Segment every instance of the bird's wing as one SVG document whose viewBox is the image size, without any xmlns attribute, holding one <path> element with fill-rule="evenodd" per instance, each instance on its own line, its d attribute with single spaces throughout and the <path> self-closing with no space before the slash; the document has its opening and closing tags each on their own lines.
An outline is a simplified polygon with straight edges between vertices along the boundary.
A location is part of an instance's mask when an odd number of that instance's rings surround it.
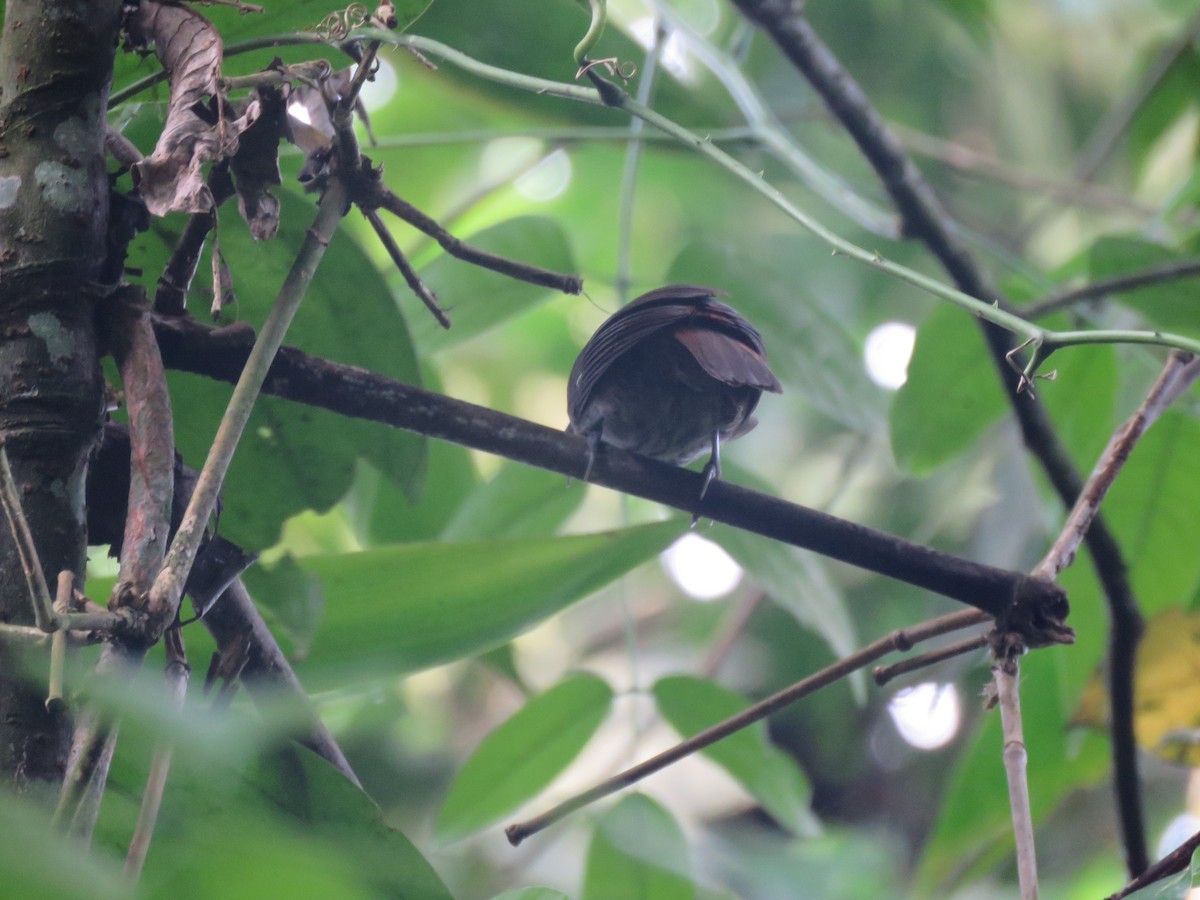
<svg viewBox="0 0 1200 900">
<path fill-rule="evenodd" d="M 655 332 L 685 320 L 694 313 L 697 305 L 716 295 L 725 293 L 716 289 L 692 285 L 670 285 L 644 294 L 620 309 L 601 325 L 582 350 L 571 371 L 569 383 L 569 417 L 575 421 L 586 406 L 596 385 L 617 359 Z"/>
<path fill-rule="evenodd" d="M 761 338 L 757 342 L 757 347 L 722 330 L 714 329 L 706 316 L 702 323 L 678 328 L 673 333 L 674 337 L 685 346 L 700 365 L 711 377 L 726 384 L 737 387 L 745 386 L 780 393 L 782 389 L 763 356 Z"/>
</svg>

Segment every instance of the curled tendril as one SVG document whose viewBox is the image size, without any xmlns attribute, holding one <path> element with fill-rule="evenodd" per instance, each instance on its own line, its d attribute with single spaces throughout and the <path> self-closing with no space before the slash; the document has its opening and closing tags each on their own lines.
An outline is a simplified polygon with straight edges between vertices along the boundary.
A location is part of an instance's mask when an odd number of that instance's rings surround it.
<svg viewBox="0 0 1200 900">
<path fill-rule="evenodd" d="M 348 36 L 350 32 L 365 25 L 370 18 L 370 13 L 367 7 L 361 3 L 352 3 L 344 9 L 331 12 L 312 30 L 324 40 L 329 41 L 342 41 Z"/>
<path fill-rule="evenodd" d="M 576 79 L 580 78 L 590 70 L 597 67 L 603 67 L 609 75 L 618 78 L 626 85 L 637 74 L 638 68 L 634 62 L 628 60 L 622 63 L 617 57 L 595 60 L 586 60 L 580 67 L 576 73 Z"/>
</svg>

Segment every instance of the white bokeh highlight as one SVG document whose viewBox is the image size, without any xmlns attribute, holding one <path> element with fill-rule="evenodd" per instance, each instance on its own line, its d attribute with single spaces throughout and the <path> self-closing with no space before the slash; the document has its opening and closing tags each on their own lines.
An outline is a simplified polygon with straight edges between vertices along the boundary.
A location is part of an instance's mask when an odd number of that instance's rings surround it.
<svg viewBox="0 0 1200 900">
<path fill-rule="evenodd" d="M 694 599 L 704 601 L 717 599 L 729 593 L 740 583 L 743 573 L 741 566 L 719 545 L 694 533 L 690 533 L 683 536 L 661 555 L 662 563 L 668 575 L 683 592 Z"/>
<path fill-rule="evenodd" d="M 958 732 L 961 722 L 961 707 L 957 688 L 952 684 L 940 684 L 933 682 L 926 682 L 898 692 L 889 702 L 888 711 L 899 734 L 909 745 L 924 750 L 933 750 L 946 745 Z"/>
<path fill-rule="evenodd" d="M 525 198 L 537 202 L 547 202 L 561 195 L 570 184 L 573 170 L 570 158 L 564 149 L 558 148 L 546 156 L 530 170 L 517 178 L 513 184 L 514 189 Z"/>
<path fill-rule="evenodd" d="M 892 321 L 884 323 L 873 329 L 867 336 L 864 347 L 864 360 L 867 372 L 873 382 L 889 390 L 896 390 L 906 382 L 908 365 L 911 358 L 915 341 L 915 329 L 910 324 Z"/>
</svg>

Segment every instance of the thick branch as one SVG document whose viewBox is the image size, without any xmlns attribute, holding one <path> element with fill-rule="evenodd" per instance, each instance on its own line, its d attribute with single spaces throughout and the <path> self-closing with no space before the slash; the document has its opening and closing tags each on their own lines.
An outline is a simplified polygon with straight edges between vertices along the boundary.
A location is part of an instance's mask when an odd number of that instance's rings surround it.
<svg viewBox="0 0 1200 900">
<path fill-rule="evenodd" d="M 1036 644 L 1065 638 L 1053 629 L 1066 615 L 1066 597 L 1056 585 L 1018 573 L 979 564 L 772 497 L 723 482 L 714 482 L 701 503 L 697 503 L 702 476 L 601 444 L 592 472 L 592 481 L 793 544 L 943 594 L 1007 620 L 1015 610 L 1033 611 L 1023 627 Z M 586 440 L 489 409 L 436 394 L 353 367 L 335 364 L 284 346 L 277 357 L 263 386 L 266 393 L 454 442 L 579 478 L 586 468 Z M 228 381 L 237 380 L 254 335 L 245 325 L 213 330 L 190 320 L 156 318 L 156 328 L 166 365 Z"/>
<path fill-rule="evenodd" d="M 128 287 L 119 290 L 107 304 L 105 320 L 107 340 L 120 371 L 127 406 L 131 449 L 129 495 L 122 547 L 120 578 L 115 599 L 118 605 L 124 605 L 126 592 L 135 607 L 144 605 L 145 595 L 162 565 L 170 523 L 174 483 L 174 446 L 172 417 L 164 370 L 145 305 L 147 300 L 141 288 Z"/>
</svg>

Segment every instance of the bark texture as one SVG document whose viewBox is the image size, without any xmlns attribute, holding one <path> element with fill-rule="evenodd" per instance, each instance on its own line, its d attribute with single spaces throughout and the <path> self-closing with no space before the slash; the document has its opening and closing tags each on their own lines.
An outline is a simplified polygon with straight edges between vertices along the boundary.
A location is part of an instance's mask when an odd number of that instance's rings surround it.
<svg viewBox="0 0 1200 900">
<path fill-rule="evenodd" d="M 104 155 L 104 119 L 120 17 L 120 0 L 8 0 L 0 40 L 0 429 L 48 583 L 54 584 L 59 570 L 70 569 L 82 576 L 86 557 L 85 488 L 88 453 L 100 430 L 103 397 L 93 307 L 107 289 L 100 281 L 106 254 L 109 188 Z M 69 741 L 68 723 L 46 711 L 40 673 L 47 667 L 41 655 L 20 656 L 11 645 L 0 644 L 0 775 L 21 790 L 56 790 L 62 775 Z M 0 522 L 0 622 L 32 623 L 31 602 L 8 525 Z"/>
</svg>

